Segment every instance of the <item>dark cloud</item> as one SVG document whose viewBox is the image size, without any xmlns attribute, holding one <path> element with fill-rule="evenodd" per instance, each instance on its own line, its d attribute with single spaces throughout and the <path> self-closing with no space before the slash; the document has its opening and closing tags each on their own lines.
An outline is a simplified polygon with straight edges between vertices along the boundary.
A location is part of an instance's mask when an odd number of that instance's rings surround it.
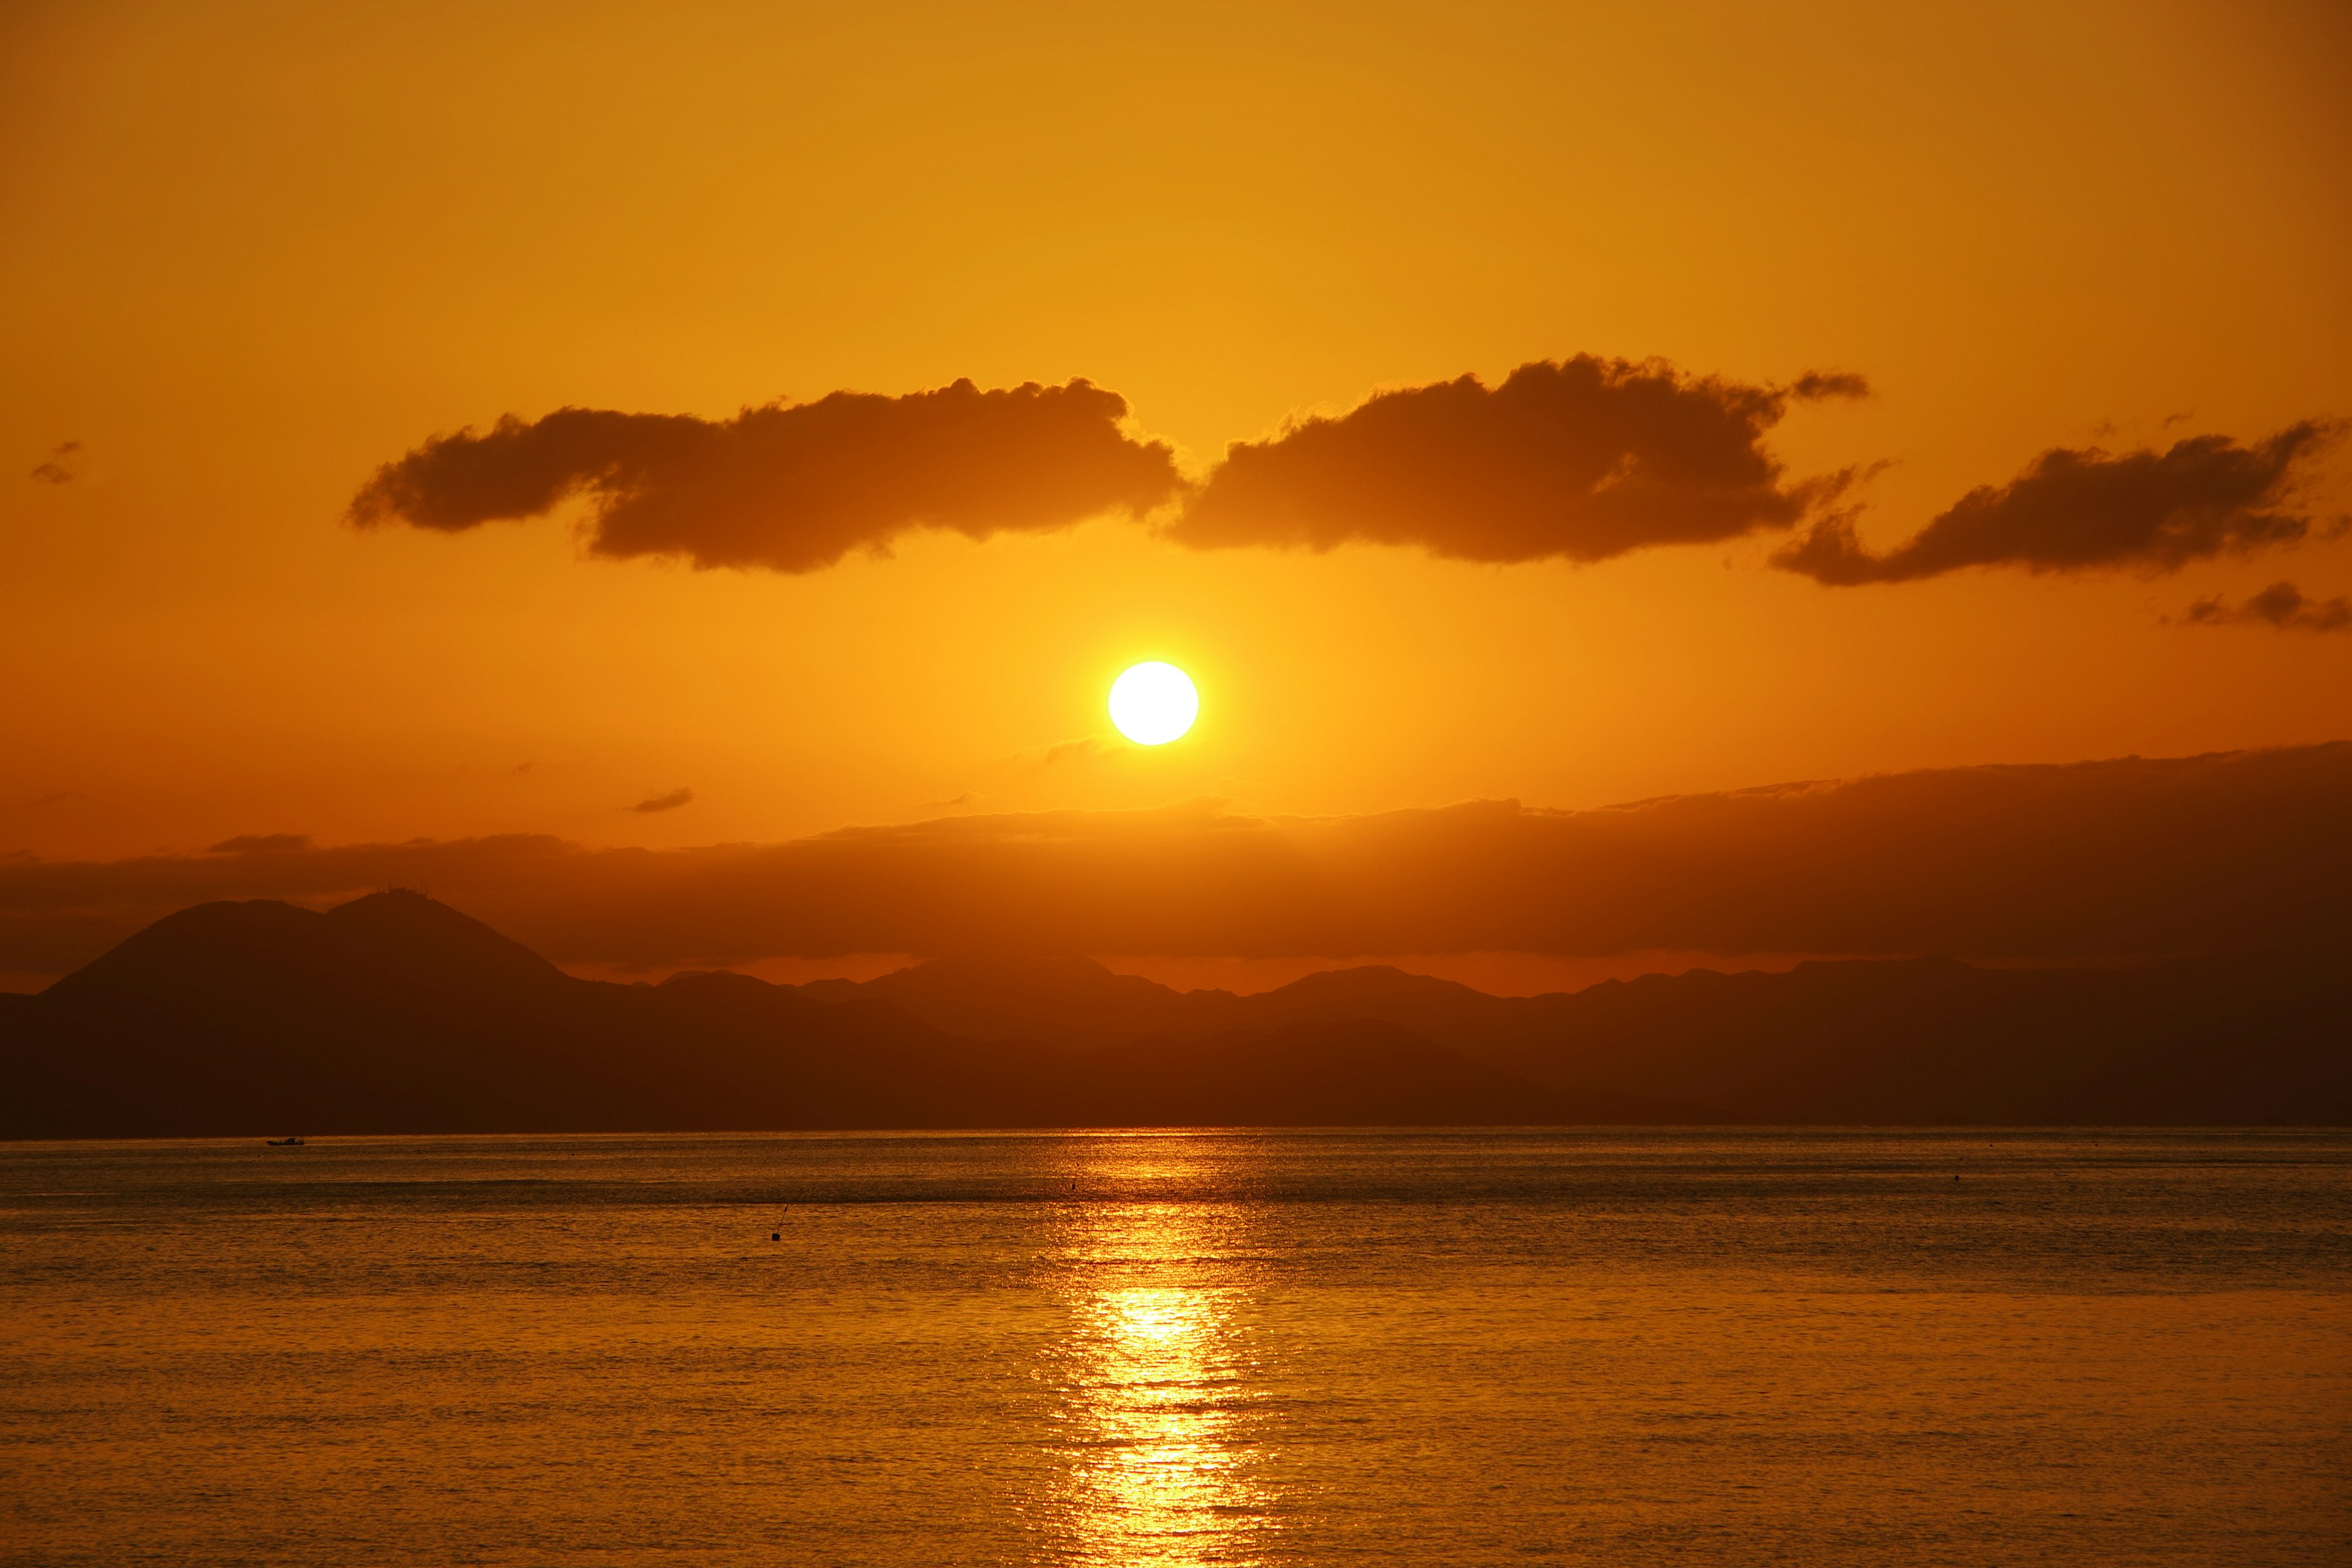
<svg viewBox="0 0 2352 1568">
<path fill-rule="evenodd" d="M 350 520 L 363 527 L 395 521 L 446 531 L 544 513 L 575 492 L 593 498 L 592 551 L 608 556 L 679 555 L 700 567 L 762 567 L 788 573 L 810 572 L 923 526 L 955 531 L 979 540 L 999 531 L 1056 529 L 1107 510 L 1145 511 L 1169 499 L 1181 485 L 1169 447 L 1131 438 L 1121 428 L 1128 405 L 1118 395 L 1082 381 L 983 391 L 969 381 L 899 397 L 839 392 L 813 403 L 750 408 L 727 421 L 567 407 L 530 423 L 509 415 L 488 432 L 438 437 L 381 469 L 351 503 Z"/>
<path fill-rule="evenodd" d="M 1546 811 L 1503 801 L 1330 819 L 1254 816 L 1200 803 L 1152 811 L 971 816 L 838 832 L 773 846 L 594 850 L 530 836 L 81 863 L 0 861 L 0 970 L 59 973 L 172 909 L 220 898 L 319 899 L 389 885 L 421 887 L 560 962 L 661 965 L 869 952 L 940 952 L 975 949 L 1256 957 L 1511 951 L 1581 956 L 1643 951 L 1919 953 L 2037 960 L 2352 942 L 2352 743 L 2181 759 L 1958 769 L 1649 801 L 1600 811 Z"/>
<path fill-rule="evenodd" d="M 1858 399 L 1869 396 L 1871 390 L 1866 378 L 1859 374 L 1838 372 L 1810 372 L 1801 375 L 1787 389 L 1790 395 L 1799 400 L 1816 400 L 1834 397 Z"/>
<path fill-rule="evenodd" d="M 1784 388 L 1685 375 L 1659 360 L 1638 363 L 1580 355 L 1563 363 L 1530 362 L 1491 389 L 1474 377 L 1376 395 L 1343 416 L 1308 418 L 1264 441 L 1235 443 L 1167 531 L 1192 547 L 1267 545 L 1326 551 L 1350 541 L 1419 546 L 1444 557 L 1501 563 L 1558 557 L 1592 563 L 1646 545 L 1717 541 L 1794 523 L 1840 486 L 1841 478 L 1790 483 L 1760 442 L 1792 401 L 1866 395 L 1862 376 L 1814 373 Z"/>
<path fill-rule="evenodd" d="M 53 484 L 70 483 L 76 477 L 69 461 L 81 448 L 82 443 L 78 440 L 68 440 L 55 447 L 45 460 L 30 470 L 29 477 L 36 481 Z"/>
<path fill-rule="evenodd" d="M 2306 419 L 2250 447 L 2221 435 L 2186 438 L 2164 451 L 2050 448 L 2005 486 L 1979 486 L 1894 551 L 1874 555 L 1856 532 L 1857 508 L 1830 510 L 1859 469 L 1792 480 L 1762 444 L 1793 403 L 1870 395 L 1861 374 L 1811 371 L 1781 386 L 1684 374 L 1669 363 L 1579 357 L 1523 364 L 1491 389 L 1475 377 L 1375 394 L 1345 416 L 1303 419 L 1264 441 L 1234 443 L 1202 483 L 1188 487 L 1166 446 L 1127 434 L 1125 400 L 1086 381 L 982 391 L 969 381 L 899 397 L 841 392 L 810 404 L 752 407 L 728 420 L 576 408 L 436 437 L 380 469 L 351 503 L 351 521 L 453 531 L 547 512 L 575 493 L 591 498 L 590 549 L 604 556 L 681 556 L 698 565 L 812 572 L 925 526 L 982 539 L 1000 531 L 1054 530 L 1104 511 L 1142 515 L 1180 499 L 1164 536 L 1196 548 L 1255 545 L 1327 551 L 1351 541 L 1418 546 L 1440 556 L 1483 562 L 1601 561 L 1650 544 L 1711 542 L 1812 521 L 1772 563 L 1832 586 L 1915 580 L 1969 566 L 2011 565 L 2043 573 L 2125 566 L 2162 573 L 2200 559 L 2303 540 L 2316 525 L 2294 497 L 2308 458 L 2344 433 L 2343 423 Z M 47 463 L 34 475 L 64 483 L 70 472 Z"/>
<path fill-rule="evenodd" d="M 2048 450 L 2008 485 L 1978 487 L 1895 551 L 1875 556 L 1859 541 L 1850 511 L 1825 518 L 1774 555 L 1774 564 L 1832 585 L 1909 581 L 1970 566 L 2011 565 L 2039 573 L 2117 566 L 2171 572 L 2194 560 L 2302 540 L 2313 530 L 2312 519 L 2291 508 L 2296 465 L 2341 433 L 2342 426 L 2305 420 L 2250 447 L 2217 435 L 2184 439 L 2165 451 L 2144 450 L 2116 456 L 2097 448 Z"/>
<path fill-rule="evenodd" d="M 679 808 L 691 803 L 696 797 L 691 788 L 683 787 L 643 800 L 626 808 L 632 812 L 641 814 L 659 813 Z"/>
<path fill-rule="evenodd" d="M 2191 625 L 2264 624 L 2277 628 L 2326 633 L 2352 630 L 2352 599 L 2342 595 L 2324 601 L 2308 598 L 2291 582 L 2279 582 L 2253 595 L 2235 607 L 2227 606 L 2219 595 L 2193 602 L 2181 618 Z"/>
</svg>

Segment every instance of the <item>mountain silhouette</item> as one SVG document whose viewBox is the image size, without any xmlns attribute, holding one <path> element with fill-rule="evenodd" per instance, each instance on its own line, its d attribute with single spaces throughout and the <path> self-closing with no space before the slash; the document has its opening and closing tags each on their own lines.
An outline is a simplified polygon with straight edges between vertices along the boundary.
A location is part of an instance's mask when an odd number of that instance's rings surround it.
<svg viewBox="0 0 2352 1568">
<path fill-rule="evenodd" d="M 941 960 L 863 984 L 823 983 L 826 997 L 880 996 L 939 1027 L 986 1037 L 1087 1043 L 1376 1020 L 1408 1031 L 1461 1056 L 1571 1096 L 1615 1095 L 1727 1121 L 1912 1124 L 2337 1124 L 2352 1120 L 2352 954 L 2323 952 L 2214 955 L 2129 968 L 1996 969 L 1937 958 L 1808 962 L 1785 973 L 1697 972 L 1603 983 L 1574 993 L 1509 998 L 1381 965 L 1322 972 L 1259 995 L 1175 991 L 1080 960 Z"/>
<path fill-rule="evenodd" d="M 1260 995 L 1175 990 L 1077 958 L 948 957 L 866 982 L 779 985 L 728 973 L 682 973 L 656 986 L 581 981 L 471 918 L 416 893 L 393 890 L 319 913 L 272 900 L 202 904 L 163 919 L 37 996 L 0 995 L 0 1137 L 1156 1125 L 1370 1125 L 1758 1122 L 1917 1124 L 2339 1124 L 2352 1121 L 2352 969 L 2336 952 L 2208 956 L 2132 969 L 1989 969 L 1942 959 L 1810 963 L 1785 973 L 1655 975 L 1538 997 L 1499 997 L 1382 965 L 1324 972 Z"/>
<path fill-rule="evenodd" d="M 0 1135 L 19 1137 L 527 1131 L 654 1131 L 971 1126 L 1424 1124 L 1654 1119 L 1665 1110 L 1612 1093 L 1566 1095 L 1376 1021 L 1324 1022 L 1089 1046 L 1052 1039 L 960 1037 L 877 995 L 774 985 L 734 973 L 689 972 L 653 987 L 580 981 L 462 913 L 413 892 L 392 890 L 320 913 L 273 901 L 206 903 L 163 919 L 35 997 L 0 997 Z"/>
</svg>

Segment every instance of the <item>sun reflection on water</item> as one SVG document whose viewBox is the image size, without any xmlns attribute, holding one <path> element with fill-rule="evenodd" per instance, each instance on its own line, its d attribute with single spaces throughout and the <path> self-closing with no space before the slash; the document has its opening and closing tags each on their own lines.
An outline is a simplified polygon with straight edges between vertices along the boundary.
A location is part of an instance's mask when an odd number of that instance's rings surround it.
<svg viewBox="0 0 2352 1568">
<path fill-rule="evenodd" d="M 1259 1560 L 1273 1499 L 1265 1478 L 1261 1370 L 1237 1313 L 1249 1286 L 1233 1257 L 1236 1211 L 1181 1204 L 1089 1205 L 1076 1212 L 1058 1263 L 1072 1310 L 1071 1331 L 1052 1371 L 1065 1429 L 1062 1490 L 1048 1505 L 1060 1560 L 1080 1564 L 1246 1564 Z"/>
</svg>

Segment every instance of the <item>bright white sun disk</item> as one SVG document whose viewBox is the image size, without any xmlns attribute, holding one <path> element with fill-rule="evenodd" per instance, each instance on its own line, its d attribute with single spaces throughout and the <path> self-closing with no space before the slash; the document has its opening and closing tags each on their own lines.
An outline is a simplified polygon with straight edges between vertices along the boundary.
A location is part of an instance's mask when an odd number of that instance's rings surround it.
<svg viewBox="0 0 2352 1568">
<path fill-rule="evenodd" d="M 1198 693 L 1192 682 L 1181 669 L 1163 661 L 1149 661 L 1130 667 L 1117 679 L 1109 692 L 1108 706 L 1113 723 L 1123 735 L 1139 744 L 1154 747 L 1181 737 L 1192 726 L 1198 712 Z"/>
</svg>

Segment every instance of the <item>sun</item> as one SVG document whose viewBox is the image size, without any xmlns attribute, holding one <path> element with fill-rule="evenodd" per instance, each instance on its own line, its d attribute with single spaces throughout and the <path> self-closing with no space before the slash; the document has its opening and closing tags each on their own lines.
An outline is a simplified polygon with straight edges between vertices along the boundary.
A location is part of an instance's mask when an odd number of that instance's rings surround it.
<svg viewBox="0 0 2352 1568">
<path fill-rule="evenodd" d="M 1192 679 L 1178 668 L 1161 661 L 1148 661 L 1129 667 L 1114 680 L 1108 701 L 1113 724 L 1127 738 L 1141 745 L 1158 746 L 1178 739 L 1191 729 L 1198 713 L 1199 697 Z"/>
</svg>

